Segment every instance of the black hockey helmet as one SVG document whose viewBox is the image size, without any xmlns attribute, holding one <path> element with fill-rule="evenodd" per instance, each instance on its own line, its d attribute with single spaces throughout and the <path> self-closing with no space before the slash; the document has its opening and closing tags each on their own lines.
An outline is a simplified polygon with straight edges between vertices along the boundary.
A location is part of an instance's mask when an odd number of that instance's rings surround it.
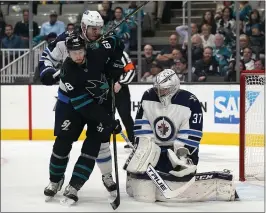
<svg viewBox="0 0 266 213">
<path fill-rule="evenodd" d="M 73 50 L 77 50 L 84 49 L 85 47 L 85 43 L 84 39 L 81 38 L 79 34 L 74 33 L 72 34 L 68 37 L 67 38 L 65 43 L 68 51 Z"/>
</svg>

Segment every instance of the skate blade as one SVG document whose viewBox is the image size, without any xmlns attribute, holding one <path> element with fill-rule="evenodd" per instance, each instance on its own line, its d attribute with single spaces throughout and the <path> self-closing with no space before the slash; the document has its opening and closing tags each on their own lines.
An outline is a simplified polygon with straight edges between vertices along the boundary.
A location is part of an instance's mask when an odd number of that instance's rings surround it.
<svg viewBox="0 0 266 213">
<path fill-rule="evenodd" d="M 71 206 L 75 204 L 76 202 L 74 200 L 67 198 L 62 198 L 64 199 L 60 200 L 60 204 L 64 206 Z"/>
<path fill-rule="evenodd" d="M 45 196 L 45 202 L 49 202 L 53 200 L 54 197 L 52 196 Z"/>
</svg>

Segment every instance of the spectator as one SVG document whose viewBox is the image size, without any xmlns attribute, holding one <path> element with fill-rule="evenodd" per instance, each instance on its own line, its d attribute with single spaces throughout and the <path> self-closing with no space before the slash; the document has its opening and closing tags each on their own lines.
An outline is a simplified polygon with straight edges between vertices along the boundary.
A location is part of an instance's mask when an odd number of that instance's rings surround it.
<svg viewBox="0 0 266 213">
<path fill-rule="evenodd" d="M 246 70 L 253 70 L 254 68 L 254 60 L 252 58 L 252 52 L 251 48 L 247 47 L 243 50 L 243 60 L 245 64 Z"/>
<path fill-rule="evenodd" d="M 243 53 L 245 48 L 248 47 L 249 47 L 249 37 L 247 35 L 243 34 L 241 34 L 239 39 L 240 41 L 240 56 L 243 57 Z M 236 50 L 234 49 L 232 56 L 230 60 L 234 60 L 236 57 Z M 255 60 L 256 56 L 255 54 L 254 54 L 252 54 L 252 58 L 254 58 Z"/>
<path fill-rule="evenodd" d="M 256 60 L 254 64 L 254 70 L 265 70 L 265 64 L 264 60 L 258 59 L 260 60 Z"/>
<path fill-rule="evenodd" d="M 155 82 L 156 78 L 156 75 L 162 71 L 163 69 L 163 68 L 157 61 L 153 61 L 152 64 L 150 71 L 150 73 L 146 72 L 144 76 L 142 77 L 141 81 L 148 82 Z"/>
<path fill-rule="evenodd" d="M 240 12 L 239 10 L 240 20 L 246 22 L 247 22 L 249 18 L 249 15 L 252 10 L 251 6 L 250 6 L 248 1 L 241 1 L 239 2 L 240 4 Z"/>
<path fill-rule="evenodd" d="M 196 62 L 198 60 L 202 59 L 203 55 L 203 49 L 202 40 L 199 34 L 194 34 L 196 35 L 192 36 L 191 40 L 192 44 L 192 64 L 193 66 Z"/>
<path fill-rule="evenodd" d="M 235 20 L 233 18 L 233 13 L 231 9 L 232 8 L 226 7 L 222 10 L 222 18 L 217 21 L 217 32 L 221 33 L 222 34 L 227 34 L 233 31 L 234 35 L 235 33 L 235 27 L 236 29 Z"/>
<path fill-rule="evenodd" d="M 207 24 L 211 27 L 210 32 L 212 34 L 216 34 L 216 24 L 213 13 L 211 12 L 213 11 L 206 11 L 203 15 L 201 24 L 200 25 L 199 32 L 200 34 L 202 30 L 202 26 L 206 24 Z"/>
<path fill-rule="evenodd" d="M 182 49 L 186 49 L 187 44 L 188 40 L 188 26 L 183 25 L 181 26 L 176 27 L 176 31 L 179 36 L 179 43 L 181 40 L 183 44 Z M 193 23 L 191 23 L 191 36 L 196 35 L 194 34 L 198 34 L 198 29 L 197 24 Z"/>
<path fill-rule="evenodd" d="M 3 38 L 1 42 L 1 48 L 11 49 L 15 49 L 24 48 L 23 43 L 20 37 L 18 36 L 13 33 L 13 26 L 8 24 L 5 27 L 5 33 L 6 37 Z"/>
<path fill-rule="evenodd" d="M 142 70 L 141 68 L 142 75 L 140 76 L 144 76 L 146 72 L 150 73 L 151 65 L 152 67 L 152 62 L 155 61 L 156 57 L 157 56 L 153 55 L 153 47 L 150 45 L 148 44 L 144 46 L 144 58 L 142 60 Z"/>
<path fill-rule="evenodd" d="M 5 33 L 5 24 L 6 26 L 4 19 L 3 13 L 2 12 L 0 8 L 0 41 L 1 43 L 1 39 L 4 37 Z"/>
<path fill-rule="evenodd" d="M 23 20 L 16 23 L 14 30 L 14 34 L 19 35 L 21 39 L 23 42 L 25 47 L 28 47 L 29 45 L 29 11 L 28 9 L 24 9 L 22 12 L 23 16 Z M 37 23 L 33 21 L 33 37 L 37 36 L 39 33 L 39 28 Z"/>
<path fill-rule="evenodd" d="M 46 36 L 50 33 L 53 32 L 57 34 L 57 36 L 64 32 L 65 32 L 65 24 L 61 21 L 57 20 L 58 15 L 57 15 L 56 11 L 51 11 L 50 14 L 50 21 L 48 21 L 42 24 L 41 29 L 40 36 Z"/>
<path fill-rule="evenodd" d="M 252 26 L 252 35 L 250 37 L 250 46 L 252 50 L 252 52 L 256 55 L 255 58 L 258 59 L 259 59 L 260 55 L 265 53 L 265 37 L 261 32 L 259 28 L 259 24 L 258 26 L 257 24 Z"/>
<path fill-rule="evenodd" d="M 172 53 L 173 49 L 177 49 L 178 47 L 177 40 L 177 36 L 174 34 L 172 34 L 169 38 L 169 46 L 166 47 L 161 50 L 160 55 L 159 53 L 156 59 L 161 63 L 166 64 L 167 67 L 167 62 L 171 59 L 173 59 L 173 57 Z"/>
<path fill-rule="evenodd" d="M 229 82 L 236 82 L 236 61 L 231 61 L 229 65 L 229 69 L 225 76 L 224 81 Z M 246 70 L 246 68 L 243 60 L 240 60 L 239 69 L 240 72 L 244 70 Z"/>
<path fill-rule="evenodd" d="M 228 63 L 230 59 L 232 54 L 229 50 L 224 44 L 224 36 L 220 34 L 216 34 L 215 37 L 215 47 L 213 50 L 213 55 L 218 63 L 219 65 L 219 69 L 222 76 L 224 76 L 228 67 Z"/>
<path fill-rule="evenodd" d="M 127 20 L 128 25 L 130 30 L 130 48 L 132 49 L 136 49 L 137 47 L 137 31 L 138 21 L 137 17 L 138 17 L 137 13 L 136 13 Z M 131 13 L 137 9 L 138 7 L 136 3 L 138 3 L 135 1 L 131 1 L 129 7 L 124 10 L 125 16 L 129 15 Z M 144 15 L 144 14 L 143 10 L 140 10 L 141 14 L 141 23 L 142 23 Z"/>
<path fill-rule="evenodd" d="M 211 47 L 213 48 L 215 46 L 214 41 L 215 36 L 212 34 L 211 33 L 211 26 L 207 24 L 203 24 L 201 29 L 202 31 L 201 38 L 203 42 L 203 48 L 207 47 Z"/>
<path fill-rule="evenodd" d="M 223 0 L 222 5 L 218 5 L 217 3 L 217 7 L 215 16 L 215 20 L 217 20 L 221 19 L 223 15 L 222 10 L 226 7 L 230 8 L 232 12 L 232 17 L 235 18 L 234 9 L 235 8 L 234 1 L 224 1 Z"/>
<path fill-rule="evenodd" d="M 205 47 L 204 50 L 202 59 L 197 61 L 192 69 L 192 70 L 197 77 L 197 80 L 200 81 L 206 81 L 207 77 L 210 76 L 220 76 L 219 70 L 219 66 L 217 62 L 213 56 L 213 49 L 210 47 Z"/>
<path fill-rule="evenodd" d="M 123 22 L 120 26 L 115 29 L 115 32 L 118 37 L 122 39 L 125 45 L 125 49 L 123 49 L 127 52 L 129 52 L 129 48 L 130 42 L 129 43 L 130 35 L 130 30 L 126 22 Z M 108 30 L 119 24 L 122 20 L 124 15 L 123 13 L 123 9 L 120 7 L 116 7 L 114 11 L 114 19 L 113 21 L 109 21 L 107 25 L 105 26 L 105 30 Z"/>
<path fill-rule="evenodd" d="M 260 32 L 263 32 L 263 29 L 261 21 L 259 12 L 257 11 L 259 10 L 254 9 L 249 15 L 249 21 L 246 23 L 245 28 L 245 33 L 247 36 L 251 36 L 252 34 L 252 29 L 255 25 L 256 27 L 257 28 L 258 28 Z"/>
<path fill-rule="evenodd" d="M 102 4 L 100 6 L 99 10 L 98 10 L 102 17 L 104 21 L 104 24 L 107 24 L 108 22 L 113 20 L 114 16 L 114 12 L 111 8 L 112 2 L 108 1 L 102 1 Z"/>
<path fill-rule="evenodd" d="M 176 62 L 180 60 L 183 56 L 182 51 L 179 49 L 173 49 L 172 53 L 172 57 L 174 57 L 168 61 L 168 63 L 167 67 L 164 68 L 169 68 L 176 64 Z"/>
<path fill-rule="evenodd" d="M 187 60 L 184 58 L 180 58 L 180 59 L 176 61 L 175 65 L 174 65 L 170 68 L 173 69 L 177 74 L 181 82 L 188 82 L 188 73 Z M 192 81 L 197 81 L 197 77 L 193 72 L 192 75 Z"/>
<path fill-rule="evenodd" d="M 75 31 L 75 25 L 72 23 L 68 23 L 67 25 L 66 32 L 67 30 L 70 34 L 71 33 Z"/>
</svg>

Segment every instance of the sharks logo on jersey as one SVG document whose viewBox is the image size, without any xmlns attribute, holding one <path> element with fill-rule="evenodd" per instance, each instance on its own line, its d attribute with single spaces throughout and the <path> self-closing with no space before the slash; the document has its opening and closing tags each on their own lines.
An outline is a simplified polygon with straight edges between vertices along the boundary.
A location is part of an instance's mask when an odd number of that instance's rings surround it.
<svg viewBox="0 0 266 213">
<path fill-rule="evenodd" d="M 98 99 L 98 103 L 100 104 L 103 103 L 104 100 L 107 100 L 108 90 L 109 92 L 109 86 L 107 81 L 104 75 L 101 76 L 101 81 L 95 80 L 88 80 L 87 83 L 86 89 L 94 98 Z"/>
<path fill-rule="evenodd" d="M 164 116 L 160 116 L 154 120 L 154 126 L 155 134 L 158 139 L 162 141 L 167 141 L 171 140 L 174 136 L 176 131 L 175 130 L 174 124 L 172 122 L 169 118 Z"/>
</svg>

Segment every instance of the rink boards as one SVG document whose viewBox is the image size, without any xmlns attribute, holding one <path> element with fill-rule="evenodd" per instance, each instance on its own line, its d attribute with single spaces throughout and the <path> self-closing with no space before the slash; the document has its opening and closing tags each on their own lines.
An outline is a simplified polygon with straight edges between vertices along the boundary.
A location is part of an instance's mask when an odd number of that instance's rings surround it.
<svg viewBox="0 0 266 213">
<path fill-rule="evenodd" d="M 56 100 L 58 86 L 45 86 L 37 85 L 29 86 L 19 85 L 15 86 L 1 85 L 1 140 L 53 140 L 54 112 L 53 110 Z M 239 89 L 239 85 L 182 85 L 182 89 L 185 89 L 195 94 L 201 103 L 203 114 L 203 124 L 204 122 L 202 144 L 223 145 L 239 145 L 239 102 L 240 98 Z M 247 120 L 248 142 L 250 146 L 263 146 L 265 140 L 264 135 L 265 128 L 264 123 L 264 108 L 263 101 L 265 104 L 263 87 L 259 88 L 251 88 L 251 95 L 247 97 L 247 114 L 249 119 Z M 133 119 L 135 117 L 140 100 L 144 91 L 153 85 L 130 85 L 131 99 L 131 112 Z M 117 140 L 123 142 L 122 137 L 118 136 Z M 84 139 L 85 133 L 84 131 L 80 139 Z M 256 121 L 252 121 L 253 116 Z M 115 117 L 119 118 L 118 113 Z"/>
</svg>

